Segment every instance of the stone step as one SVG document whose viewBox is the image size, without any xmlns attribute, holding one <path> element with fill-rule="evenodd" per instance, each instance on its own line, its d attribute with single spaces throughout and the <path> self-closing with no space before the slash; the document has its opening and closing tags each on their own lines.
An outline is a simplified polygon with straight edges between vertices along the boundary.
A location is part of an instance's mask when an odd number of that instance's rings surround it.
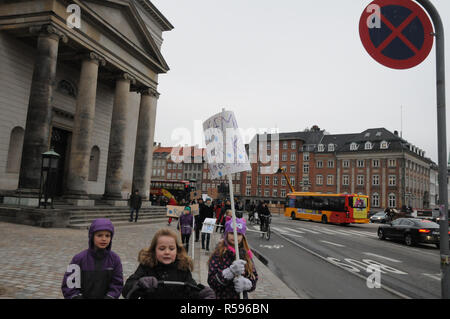
<svg viewBox="0 0 450 319">
<path fill-rule="evenodd" d="M 75 215 L 71 215 L 69 219 L 71 223 L 76 221 L 85 220 L 90 220 L 98 218 L 107 218 L 111 220 L 129 219 L 130 214 L 128 211 L 127 213 L 117 214 L 91 214 Z M 165 217 L 165 214 L 145 213 L 143 213 L 139 212 L 139 218 L 160 218 Z"/>
<path fill-rule="evenodd" d="M 138 222 L 129 222 L 128 220 L 118 221 L 113 222 L 114 227 L 129 226 L 148 224 L 153 224 L 158 223 L 167 222 L 167 217 L 163 218 L 142 219 L 139 216 Z M 91 222 L 81 222 L 79 223 L 71 223 L 68 227 L 68 228 L 81 229 L 89 229 Z"/>
</svg>

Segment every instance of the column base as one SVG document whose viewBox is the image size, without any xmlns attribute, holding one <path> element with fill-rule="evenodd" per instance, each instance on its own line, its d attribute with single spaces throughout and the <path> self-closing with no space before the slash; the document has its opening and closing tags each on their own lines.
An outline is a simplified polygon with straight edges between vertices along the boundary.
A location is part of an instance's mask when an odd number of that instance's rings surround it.
<svg viewBox="0 0 450 319">
<path fill-rule="evenodd" d="M 123 199 L 121 200 L 107 199 L 105 199 L 102 201 L 110 205 L 117 207 L 124 207 L 128 206 L 128 200 Z"/>
<path fill-rule="evenodd" d="M 66 201 L 71 204 L 75 206 L 87 206 L 91 207 L 95 206 L 95 200 L 87 199 L 81 199 L 69 198 L 65 198 Z"/>
<path fill-rule="evenodd" d="M 4 204 L 13 205 L 23 206 L 34 207 L 38 207 L 39 203 L 39 198 L 35 197 L 12 197 L 7 196 L 9 197 L 4 197 L 3 202 Z M 49 203 L 51 202 L 49 199 L 48 205 L 52 205 Z"/>
</svg>

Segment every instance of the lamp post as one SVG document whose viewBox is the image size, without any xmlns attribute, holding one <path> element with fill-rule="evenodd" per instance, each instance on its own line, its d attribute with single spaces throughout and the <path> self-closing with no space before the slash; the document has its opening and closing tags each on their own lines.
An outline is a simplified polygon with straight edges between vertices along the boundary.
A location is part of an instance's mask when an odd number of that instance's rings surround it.
<svg viewBox="0 0 450 319">
<path fill-rule="evenodd" d="M 53 205 L 55 183 L 57 178 L 57 172 L 60 155 L 52 150 L 49 151 L 42 154 L 41 174 L 40 181 L 39 196 L 39 200 L 38 209 L 42 205 L 41 200 L 44 196 L 44 200 L 43 204 L 44 208 L 47 208 L 48 199 L 51 198 L 51 208 L 54 208 Z"/>
</svg>

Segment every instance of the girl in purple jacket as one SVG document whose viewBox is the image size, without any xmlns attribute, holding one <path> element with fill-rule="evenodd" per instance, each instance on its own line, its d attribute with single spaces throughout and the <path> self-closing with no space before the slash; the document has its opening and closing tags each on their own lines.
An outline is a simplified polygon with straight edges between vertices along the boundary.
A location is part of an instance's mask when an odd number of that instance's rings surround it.
<svg viewBox="0 0 450 319">
<path fill-rule="evenodd" d="M 246 229 L 246 224 L 245 219 L 236 219 L 236 227 L 238 235 L 239 253 L 240 260 L 236 261 L 236 256 L 232 223 L 231 219 L 226 222 L 225 227 L 224 238 L 220 241 L 208 262 L 209 267 L 208 276 L 208 285 L 215 291 L 217 299 L 239 299 L 239 295 L 242 291 L 245 300 L 247 297 L 247 293 L 256 289 L 256 284 L 258 279 L 258 275 L 252 259 L 253 255 L 249 247 L 245 237 Z"/>
<path fill-rule="evenodd" d="M 182 242 L 185 247 L 187 254 L 189 250 L 189 243 L 190 237 L 192 233 L 194 218 L 192 214 L 191 213 L 191 208 L 187 205 L 184 209 L 183 213 L 180 217 L 179 219 L 179 223 L 177 227 L 181 232 L 181 234 Z"/>
<path fill-rule="evenodd" d="M 116 299 L 120 296 L 123 286 L 123 273 L 121 261 L 118 255 L 111 250 L 114 227 L 109 219 L 100 218 L 93 221 L 89 230 L 89 248 L 74 256 L 65 273 L 61 287 L 64 298 L 69 299 Z"/>
</svg>

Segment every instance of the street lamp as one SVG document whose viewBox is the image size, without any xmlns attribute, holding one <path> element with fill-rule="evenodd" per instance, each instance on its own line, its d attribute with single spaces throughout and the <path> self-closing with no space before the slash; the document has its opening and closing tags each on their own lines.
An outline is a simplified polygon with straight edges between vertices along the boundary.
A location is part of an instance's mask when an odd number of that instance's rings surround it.
<svg viewBox="0 0 450 319">
<path fill-rule="evenodd" d="M 48 199 L 51 198 L 51 208 L 54 208 L 53 205 L 55 183 L 57 178 L 57 171 L 60 155 L 52 150 L 49 151 L 42 154 L 41 174 L 40 181 L 39 198 L 39 202 L 38 209 L 41 205 L 41 198 L 44 197 L 44 201 L 43 204 L 44 208 L 47 208 Z"/>
</svg>

